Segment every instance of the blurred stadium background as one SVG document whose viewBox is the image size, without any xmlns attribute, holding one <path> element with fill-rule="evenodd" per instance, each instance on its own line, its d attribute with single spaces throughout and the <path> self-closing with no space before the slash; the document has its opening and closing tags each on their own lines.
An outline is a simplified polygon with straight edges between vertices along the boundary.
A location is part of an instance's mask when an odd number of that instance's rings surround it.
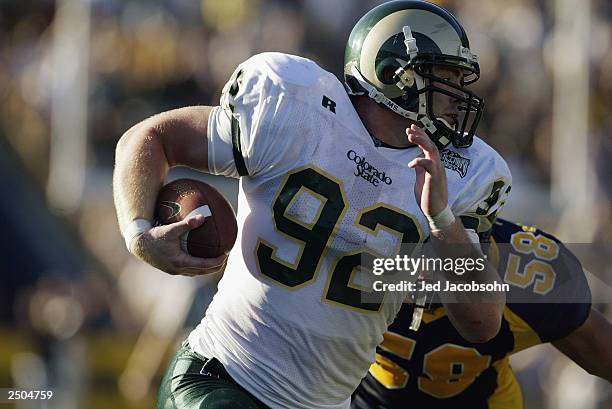
<svg viewBox="0 0 612 409">
<path fill-rule="evenodd" d="M 173 0 L 155 1 L 133 0 L 4 0 L 0 4 L 0 220 L 3 231 L 0 250 L 0 387 L 55 389 L 57 395 L 47 408 L 151 408 L 164 363 L 190 327 L 197 323 L 212 295 L 217 277 L 195 279 L 167 277 L 129 257 L 120 236 L 113 209 L 111 183 L 115 143 L 126 129 L 153 113 L 186 105 L 216 104 L 222 86 L 236 65 L 257 52 L 272 50 L 307 56 L 340 77 L 345 42 L 356 19 L 380 0 Z M 479 134 L 506 157 L 514 176 L 513 192 L 502 215 L 509 219 L 540 225 L 571 243 L 612 243 L 612 28 L 612 3 L 608 0 L 452 0 L 436 2 L 450 8 L 464 24 L 483 68 L 482 80 L 475 87 L 488 103 Z M 512 361 L 524 389 L 527 408 L 612 408 L 612 386 L 583 372 L 549 345 L 521 353 Z M 611 288 L 595 284 L 599 309 L 610 315 Z M 237 193 L 235 183 L 206 176 L 231 198 Z M 169 176 L 203 177 L 181 168 Z M 23 402 L 19 408 L 40 407 Z"/>
</svg>

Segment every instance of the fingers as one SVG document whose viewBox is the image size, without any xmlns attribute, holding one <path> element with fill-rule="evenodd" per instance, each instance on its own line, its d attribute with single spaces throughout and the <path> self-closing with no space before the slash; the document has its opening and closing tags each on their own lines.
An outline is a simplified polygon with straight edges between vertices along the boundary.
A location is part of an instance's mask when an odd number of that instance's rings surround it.
<svg viewBox="0 0 612 409">
<path fill-rule="evenodd" d="M 197 215 L 178 222 L 167 225 L 166 235 L 171 238 L 178 237 L 191 230 L 201 226 L 204 223 L 205 217 L 201 215 Z"/>
<path fill-rule="evenodd" d="M 188 276 L 192 277 L 197 276 L 216 273 L 223 270 L 227 262 L 227 255 L 223 255 L 219 257 L 205 259 L 186 255 L 186 258 L 181 257 L 180 259 L 175 261 L 178 266 L 172 269 L 171 274 Z"/>
<path fill-rule="evenodd" d="M 437 168 L 436 164 L 433 160 L 421 157 L 418 157 L 414 159 L 408 164 L 408 167 L 412 168 L 416 168 L 419 170 L 424 169 L 430 174 L 435 172 Z M 420 167 L 422 169 L 419 169 L 416 167 Z"/>
<path fill-rule="evenodd" d="M 172 275 L 181 275 L 194 276 L 214 273 L 222 271 L 229 255 L 224 254 L 214 258 L 201 258 L 192 256 L 181 248 L 180 237 L 189 231 L 201 226 L 205 222 L 205 217 L 198 215 L 176 223 L 155 227 L 138 237 L 138 243 L 136 255 L 144 261 L 165 272 Z"/>
<path fill-rule="evenodd" d="M 226 260 L 228 256 L 225 254 L 215 258 L 204 258 L 194 257 L 187 253 L 182 252 L 175 258 L 175 264 L 180 268 L 187 268 L 206 269 L 217 268 L 221 266 Z"/>
<path fill-rule="evenodd" d="M 425 154 L 425 157 L 429 159 L 432 158 L 437 158 L 439 154 L 438 150 L 435 144 L 428 136 L 423 129 L 414 124 L 412 124 L 408 129 L 407 127 L 406 133 L 410 142 L 417 145 L 422 149 Z"/>
<path fill-rule="evenodd" d="M 177 266 L 175 269 L 175 274 L 194 276 L 215 273 L 221 270 L 227 262 L 228 255 L 224 254 L 215 258 L 199 258 L 191 256 L 185 253 L 184 253 L 175 260 Z"/>
</svg>

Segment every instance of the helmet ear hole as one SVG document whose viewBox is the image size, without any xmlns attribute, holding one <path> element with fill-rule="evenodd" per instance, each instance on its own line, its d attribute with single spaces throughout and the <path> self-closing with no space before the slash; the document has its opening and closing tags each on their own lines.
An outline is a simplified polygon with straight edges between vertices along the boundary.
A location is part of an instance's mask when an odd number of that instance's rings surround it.
<svg viewBox="0 0 612 409">
<path fill-rule="evenodd" d="M 396 70 L 401 67 L 399 61 L 395 58 L 387 57 L 376 64 L 376 75 L 380 82 L 387 85 L 395 84 L 397 80 L 395 76 Z"/>
</svg>

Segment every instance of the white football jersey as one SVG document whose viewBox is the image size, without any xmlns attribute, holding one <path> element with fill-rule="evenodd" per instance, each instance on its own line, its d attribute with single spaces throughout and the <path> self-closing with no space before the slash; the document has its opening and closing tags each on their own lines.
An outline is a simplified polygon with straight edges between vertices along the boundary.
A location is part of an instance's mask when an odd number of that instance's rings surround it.
<svg viewBox="0 0 612 409">
<path fill-rule="evenodd" d="M 243 387 L 272 408 L 339 409 L 349 407 L 350 397 L 374 359 L 375 349 L 406 297 L 407 293 L 381 293 L 369 304 L 360 303 L 367 274 L 359 269 L 361 259 L 369 255 L 394 257 L 402 242 L 421 242 L 429 235 L 428 225 L 414 197 L 415 171 L 406 165 L 421 152 L 420 148 L 396 149 L 375 146 L 338 78 L 307 59 L 278 53 L 266 53 L 254 56 L 239 66 L 224 89 L 220 105 L 211 112 L 208 127 L 209 166 L 211 173 L 237 177 L 241 174 L 238 213 L 239 234 L 218 290 L 201 323 L 189 336 L 190 346 L 202 355 L 219 359 L 232 377 Z M 443 155 L 448 177 L 449 203 L 455 214 L 465 216 L 464 222 L 479 232 L 491 228 L 487 217 L 498 210 L 510 186 L 510 173 L 503 159 L 478 137 L 470 148 L 444 151 Z"/>
</svg>

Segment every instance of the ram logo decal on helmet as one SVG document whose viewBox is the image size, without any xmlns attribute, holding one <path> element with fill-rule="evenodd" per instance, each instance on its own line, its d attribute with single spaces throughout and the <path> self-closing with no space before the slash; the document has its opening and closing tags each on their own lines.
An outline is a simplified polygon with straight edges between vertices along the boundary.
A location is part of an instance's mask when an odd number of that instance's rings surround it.
<svg viewBox="0 0 612 409">
<path fill-rule="evenodd" d="M 352 30 L 346 48 L 344 70 L 345 84 L 349 95 L 366 95 L 400 115 L 419 123 L 441 149 L 452 143 L 457 148 L 470 146 L 484 107 L 482 99 L 465 87 L 479 79 L 480 73 L 478 58 L 470 51 L 468 39 L 462 26 L 454 16 L 444 9 L 426 1 L 397 0 L 385 3 L 373 9 L 362 17 Z M 457 111 L 451 119 L 443 117 L 443 113 L 436 113 L 433 93 L 443 94 L 455 101 Z M 441 66 L 460 71 L 464 75 L 459 84 L 437 76 L 432 71 L 432 66 Z"/>
</svg>

